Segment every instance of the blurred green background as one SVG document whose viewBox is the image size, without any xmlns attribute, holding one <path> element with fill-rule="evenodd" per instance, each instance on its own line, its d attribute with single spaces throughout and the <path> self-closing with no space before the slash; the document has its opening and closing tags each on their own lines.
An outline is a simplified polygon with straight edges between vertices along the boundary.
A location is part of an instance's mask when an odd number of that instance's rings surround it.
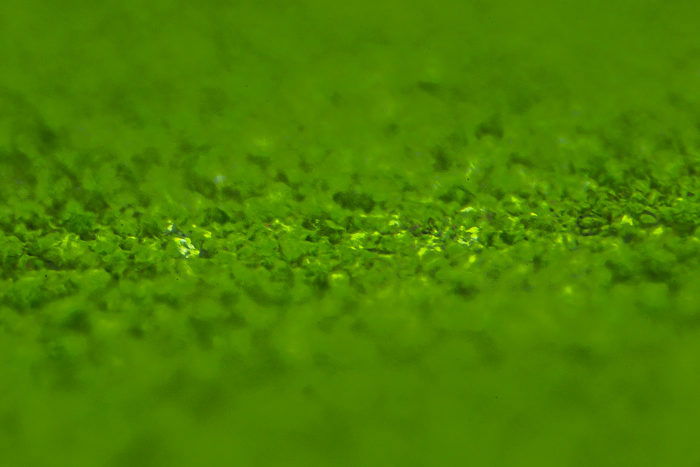
<svg viewBox="0 0 700 467">
<path fill-rule="evenodd" d="M 700 241 L 697 228 L 700 217 L 700 11 L 694 1 L 390 1 L 66 1 L 2 0 L 0 8 L 0 464 L 10 466 L 102 466 L 279 465 L 700 466 L 695 434 L 700 428 Z"/>
</svg>

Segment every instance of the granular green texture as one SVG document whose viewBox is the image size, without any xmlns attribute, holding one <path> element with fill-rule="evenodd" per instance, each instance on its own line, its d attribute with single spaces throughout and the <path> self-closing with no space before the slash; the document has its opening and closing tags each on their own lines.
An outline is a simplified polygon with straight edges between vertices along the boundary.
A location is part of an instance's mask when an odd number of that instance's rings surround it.
<svg viewBox="0 0 700 467">
<path fill-rule="evenodd" d="M 487 1 L 439 0 L 271 1 L 1 0 L 0 19 L 0 465 L 9 467 L 360 466 L 666 466 L 700 466 L 700 141 L 700 10 L 692 0 Z"/>
</svg>

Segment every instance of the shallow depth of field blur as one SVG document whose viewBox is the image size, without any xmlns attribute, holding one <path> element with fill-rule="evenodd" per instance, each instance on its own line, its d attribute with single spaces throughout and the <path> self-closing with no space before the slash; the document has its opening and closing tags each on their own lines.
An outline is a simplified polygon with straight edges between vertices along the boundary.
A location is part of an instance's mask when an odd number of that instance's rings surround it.
<svg viewBox="0 0 700 467">
<path fill-rule="evenodd" d="M 696 435 L 700 426 L 700 12 L 691 0 L 487 1 L 178 1 L 3 0 L 0 4 L 0 464 L 4 466 L 135 467 L 221 465 L 262 466 L 690 466 L 700 464 Z"/>
</svg>

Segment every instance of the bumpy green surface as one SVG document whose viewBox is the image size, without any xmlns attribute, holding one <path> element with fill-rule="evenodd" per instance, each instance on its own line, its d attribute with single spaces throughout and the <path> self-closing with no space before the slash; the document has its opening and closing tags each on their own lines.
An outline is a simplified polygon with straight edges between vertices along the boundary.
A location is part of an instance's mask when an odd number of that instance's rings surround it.
<svg viewBox="0 0 700 467">
<path fill-rule="evenodd" d="M 182 2 L 2 0 L 0 8 L 0 462 L 4 466 L 443 466 L 697 466 L 700 406 L 700 17 L 694 1 L 517 1 Z"/>
</svg>

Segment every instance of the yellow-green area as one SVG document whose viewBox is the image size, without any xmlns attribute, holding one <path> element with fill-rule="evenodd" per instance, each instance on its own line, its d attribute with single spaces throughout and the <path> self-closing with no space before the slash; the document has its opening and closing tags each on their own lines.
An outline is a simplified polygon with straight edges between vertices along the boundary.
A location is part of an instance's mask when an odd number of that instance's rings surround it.
<svg viewBox="0 0 700 467">
<path fill-rule="evenodd" d="M 271 1 L 3 0 L 0 4 L 0 465 L 9 467 L 362 466 L 586 466 L 700 466 L 696 440 L 700 425 L 700 11 L 691 0 L 561 0 Z"/>
</svg>

